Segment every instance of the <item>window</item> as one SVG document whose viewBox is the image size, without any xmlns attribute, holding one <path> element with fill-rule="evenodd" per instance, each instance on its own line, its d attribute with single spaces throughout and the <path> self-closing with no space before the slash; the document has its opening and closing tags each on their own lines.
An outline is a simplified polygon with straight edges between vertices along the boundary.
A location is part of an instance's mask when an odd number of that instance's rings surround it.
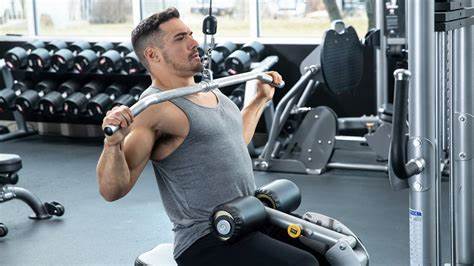
<svg viewBox="0 0 474 266">
<path fill-rule="evenodd" d="M 212 0 L 213 10 L 213 15 L 217 18 L 218 24 L 216 38 L 225 37 L 250 37 L 249 6 L 249 0 Z M 193 30 L 195 39 L 200 41 L 203 37 L 202 30 L 202 25 L 204 17 L 209 13 L 209 0 L 168 1 L 142 0 L 143 14 L 143 18 L 169 7 L 175 7 L 179 10 L 181 17 L 189 27 Z"/>
<path fill-rule="evenodd" d="M 26 18 L 27 16 L 27 9 L 26 4 L 24 0 L 0 0 L 0 34 L 28 34 L 28 27 Z"/>
<path fill-rule="evenodd" d="M 56 36 L 129 36 L 133 26 L 132 0 L 36 0 L 37 24 L 38 22 L 39 35 Z"/>
<path fill-rule="evenodd" d="M 361 37 L 368 31 L 368 21 L 366 9 L 366 1 L 364 0 L 259 0 L 260 28 L 260 36 L 265 37 L 292 37 L 315 38 L 322 38 L 324 33 L 331 25 L 331 21 L 337 19 L 342 19 L 346 25 L 353 26 Z M 367 0 L 369 2 L 375 0 Z"/>
<path fill-rule="evenodd" d="M 210 0 L 0 0 L 0 34 L 35 34 L 34 28 L 38 30 L 38 35 L 53 36 L 65 36 L 82 37 L 86 36 L 115 37 L 129 37 L 132 30 L 140 18 L 145 18 L 168 7 L 176 7 L 180 12 L 182 18 L 192 29 L 197 40 L 202 41 L 202 22 L 208 11 Z M 352 25 L 361 37 L 366 33 L 369 27 L 375 27 L 375 22 L 373 9 L 375 0 L 213 0 L 213 15 L 218 19 L 217 41 L 223 38 L 248 39 L 254 39 L 259 37 L 288 38 L 306 38 L 317 39 L 321 38 L 325 30 L 331 27 L 331 21 L 337 19 L 343 19 L 347 25 Z"/>
</svg>

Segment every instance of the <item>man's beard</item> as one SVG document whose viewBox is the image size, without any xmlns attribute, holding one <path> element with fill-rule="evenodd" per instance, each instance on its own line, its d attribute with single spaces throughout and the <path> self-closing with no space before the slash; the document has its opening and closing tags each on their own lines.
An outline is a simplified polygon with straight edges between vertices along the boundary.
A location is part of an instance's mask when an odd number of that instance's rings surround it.
<svg viewBox="0 0 474 266">
<path fill-rule="evenodd" d="M 203 66 L 200 60 L 198 61 L 193 59 L 189 59 L 188 63 L 175 62 L 165 51 L 163 54 L 164 61 L 168 64 L 172 66 L 177 72 L 188 72 L 193 74 L 198 73 L 203 71 Z"/>
</svg>

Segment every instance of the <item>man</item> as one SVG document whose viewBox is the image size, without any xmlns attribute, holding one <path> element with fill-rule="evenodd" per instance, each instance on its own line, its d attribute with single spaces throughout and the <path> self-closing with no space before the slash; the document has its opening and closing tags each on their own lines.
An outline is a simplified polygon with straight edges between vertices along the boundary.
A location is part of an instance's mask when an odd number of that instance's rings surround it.
<svg viewBox="0 0 474 266">
<path fill-rule="evenodd" d="M 257 94 L 251 103 L 240 112 L 236 106 L 218 90 L 212 92 L 200 93 L 151 106 L 134 118 L 129 109 L 123 106 L 109 111 L 103 121 L 103 125 L 120 125 L 121 130 L 104 140 L 104 149 L 98 162 L 97 171 L 100 193 L 108 201 L 114 201 L 126 195 L 132 188 L 148 161 L 152 161 L 164 207 L 174 226 L 175 237 L 174 256 L 179 265 L 317 265 L 317 261 L 311 254 L 271 238 L 261 233 L 255 233 L 234 244 L 219 242 L 210 232 L 209 218 L 213 208 L 237 197 L 254 194 L 255 186 L 251 160 L 246 147 L 252 137 L 265 105 L 273 96 L 275 88 L 259 82 Z M 179 12 L 173 7 L 144 20 L 132 31 L 132 42 L 137 56 L 150 73 L 152 84 L 141 97 L 164 90 L 173 89 L 194 84 L 193 76 L 203 68 L 197 51 L 198 43 L 193 39 L 191 30 L 179 19 Z M 283 80 L 277 72 L 268 72 L 276 84 Z"/>
</svg>

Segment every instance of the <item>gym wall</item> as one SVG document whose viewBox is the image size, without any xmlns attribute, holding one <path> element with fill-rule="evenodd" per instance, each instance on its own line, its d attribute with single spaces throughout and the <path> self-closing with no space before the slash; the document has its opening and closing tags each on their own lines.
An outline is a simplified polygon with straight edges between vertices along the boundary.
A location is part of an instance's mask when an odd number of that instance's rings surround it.
<svg viewBox="0 0 474 266">
<path fill-rule="evenodd" d="M 324 88 L 317 90 L 309 102 L 311 106 L 322 105 L 326 105 L 334 109 L 339 116 L 356 116 L 374 114 L 376 110 L 375 85 L 375 67 L 372 62 L 373 57 L 370 51 L 366 51 L 365 56 L 367 62 L 365 67 L 364 76 L 358 89 L 354 93 L 339 95 L 332 95 Z M 274 70 L 278 71 L 284 78 L 287 85 L 283 90 L 277 92 L 274 98 L 276 105 L 281 98 L 296 82 L 300 76 L 299 69 L 299 63 L 318 45 L 294 44 L 266 44 L 266 54 L 273 54 L 279 56 L 280 59 Z M 6 51 L 22 43 L 15 40 L 11 42 L 5 41 L 0 43 L 0 56 L 3 57 Z M 0 113 L 0 120 L 10 119 L 8 114 Z M 2 88 L 4 85 L 2 80 L 0 80 Z"/>
</svg>

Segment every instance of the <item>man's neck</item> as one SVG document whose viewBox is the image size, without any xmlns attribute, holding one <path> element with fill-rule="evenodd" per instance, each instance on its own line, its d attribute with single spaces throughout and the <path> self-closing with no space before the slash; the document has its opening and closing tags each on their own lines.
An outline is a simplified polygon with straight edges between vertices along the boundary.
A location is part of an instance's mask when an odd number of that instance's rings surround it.
<svg viewBox="0 0 474 266">
<path fill-rule="evenodd" d="M 167 73 L 159 73 L 161 74 L 155 75 L 151 74 L 152 82 L 151 86 L 159 88 L 163 90 L 167 90 L 174 89 L 182 87 L 194 85 L 195 84 L 194 77 L 192 76 L 187 77 L 174 75 Z"/>
</svg>

